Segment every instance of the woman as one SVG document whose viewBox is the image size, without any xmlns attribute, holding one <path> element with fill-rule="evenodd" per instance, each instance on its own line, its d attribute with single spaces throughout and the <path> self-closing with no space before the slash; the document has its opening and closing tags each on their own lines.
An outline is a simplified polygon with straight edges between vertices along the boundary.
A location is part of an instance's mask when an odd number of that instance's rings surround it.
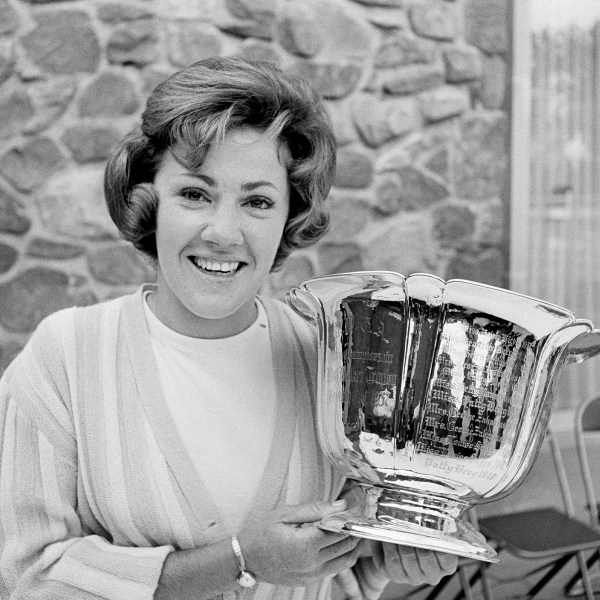
<svg viewBox="0 0 600 600">
<path fill-rule="evenodd" d="M 158 281 L 131 295 L 91 306 L 60 311 L 43 321 L 20 356 L 10 366 L 0 384 L 2 408 L 0 483 L 0 597 L 5 598 L 147 600 L 254 597 L 267 598 L 329 598 L 332 577 L 337 575 L 348 596 L 376 598 L 391 578 L 412 583 L 435 582 L 456 568 L 456 557 L 397 546 L 362 542 L 348 535 L 321 531 L 315 524 L 323 517 L 345 508 L 341 478 L 323 459 L 316 444 L 312 416 L 315 340 L 311 327 L 280 302 L 256 296 L 266 277 L 293 249 L 314 243 L 325 231 L 329 221 L 323 205 L 334 170 L 335 144 L 323 110 L 310 88 L 273 67 L 230 58 L 202 61 L 174 75 L 153 92 L 142 117 L 142 132 L 126 138 L 108 161 L 104 183 L 109 213 L 124 237 L 155 262 Z"/>
</svg>

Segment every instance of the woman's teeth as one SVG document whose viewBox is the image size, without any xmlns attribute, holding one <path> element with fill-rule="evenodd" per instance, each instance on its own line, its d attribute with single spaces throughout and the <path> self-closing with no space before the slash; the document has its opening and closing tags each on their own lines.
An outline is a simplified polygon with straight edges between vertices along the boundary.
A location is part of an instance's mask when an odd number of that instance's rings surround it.
<svg viewBox="0 0 600 600">
<path fill-rule="evenodd" d="M 204 270 L 212 272 L 227 273 L 234 273 L 238 268 L 241 262 L 219 262 L 211 260 L 200 258 L 193 258 L 193 262 L 199 267 Z"/>
</svg>

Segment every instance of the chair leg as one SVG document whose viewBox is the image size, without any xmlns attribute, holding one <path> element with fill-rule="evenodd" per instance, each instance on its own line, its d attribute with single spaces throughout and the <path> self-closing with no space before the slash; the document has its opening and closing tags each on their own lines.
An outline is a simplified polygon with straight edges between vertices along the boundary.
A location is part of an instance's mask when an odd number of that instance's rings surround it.
<svg viewBox="0 0 600 600">
<path fill-rule="evenodd" d="M 594 596 L 592 584 L 589 575 L 584 553 L 581 551 L 577 553 L 577 559 L 579 564 L 586 600 L 594 600 Z"/>
<path fill-rule="evenodd" d="M 566 584 L 564 588 L 565 593 L 567 596 L 574 586 L 581 580 L 581 576 L 580 570 L 571 577 L 571 578 Z M 597 551 L 589 557 L 586 563 L 588 569 L 596 563 L 600 558 L 600 551 Z"/>
<path fill-rule="evenodd" d="M 449 575 L 444 577 L 433 587 L 432 591 L 428 594 L 424 600 L 433 600 L 439 596 L 440 594 L 450 582 L 454 575 Z"/>
<path fill-rule="evenodd" d="M 459 576 L 464 594 L 465 600 L 474 600 L 471 588 L 471 584 L 470 579 L 467 574 L 464 566 L 459 569 Z"/>
<path fill-rule="evenodd" d="M 493 594 L 491 585 L 488 576 L 487 570 L 490 566 L 487 564 L 481 564 L 478 570 L 481 581 L 482 588 L 484 600 L 493 600 Z"/>
<path fill-rule="evenodd" d="M 542 590 L 545 586 L 569 561 L 573 556 L 573 554 L 569 554 L 564 556 L 557 560 L 548 572 L 531 588 L 527 594 L 527 598 L 531 600 Z"/>
<path fill-rule="evenodd" d="M 458 594 L 454 598 L 454 600 L 463 600 L 461 599 L 469 600 L 469 596 L 466 594 L 471 594 L 471 589 L 478 580 L 482 575 L 479 568 L 471 575 L 471 577 L 466 580 L 466 574 L 462 572 L 459 573 L 461 580 L 461 589 Z"/>
</svg>

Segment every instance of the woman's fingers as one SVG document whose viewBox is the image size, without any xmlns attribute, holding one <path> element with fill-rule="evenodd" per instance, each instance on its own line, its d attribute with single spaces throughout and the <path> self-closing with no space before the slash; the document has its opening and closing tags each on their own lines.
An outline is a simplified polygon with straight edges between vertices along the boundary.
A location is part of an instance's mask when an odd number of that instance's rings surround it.
<svg viewBox="0 0 600 600">
<path fill-rule="evenodd" d="M 455 555 L 435 552 L 431 550 L 388 544 L 383 544 L 385 569 L 389 577 L 395 581 L 418 585 L 426 583 L 435 585 L 443 577 L 452 573 L 457 569 L 458 559 Z"/>
<path fill-rule="evenodd" d="M 319 521 L 325 517 L 341 511 L 345 509 L 346 505 L 345 500 L 340 500 L 335 502 L 317 501 L 300 505 L 286 505 L 281 507 L 279 518 L 280 522 L 290 524 L 295 524 L 314 523 Z"/>
<path fill-rule="evenodd" d="M 319 552 L 319 561 L 326 562 L 353 551 L 357 549 L 360 539 L 354 536 L 347 535 L 343 539 L 334 541 L 334 537 L 340 534 L 334 534 L 331 537 L 326 534 L 326 545 L 322 546 Z M 357 551 L 360 556 L 360 547 Z"/>
<path fill-rule="evenodd" d="M 436 552 L 434 553 L 440 569 L 446 576 L 455 572 L 458 566 L 458 557 L 457 555 L 441 552 Z"/>
<path fill-rule="evenodd" d="M 330 575 L 334 575 L 339 573 L 354 566 L 360 555 L 360 549 L 357 544 L 352 550 L 344 552 L 336 557 L 330 559 L 323 562 L 320 571 L 320 577 L 324 577 Z"/>
</svg>

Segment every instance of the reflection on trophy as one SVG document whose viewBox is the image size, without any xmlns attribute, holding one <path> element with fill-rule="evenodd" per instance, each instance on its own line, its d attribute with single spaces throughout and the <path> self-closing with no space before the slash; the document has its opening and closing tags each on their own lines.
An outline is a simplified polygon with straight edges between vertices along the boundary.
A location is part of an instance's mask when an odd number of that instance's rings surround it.
<svg viewBox="0 0 600 600">
<path fill-rule="evenodd" d="M 407 277 L 391 272 L 357 272 L 312 279 L 289 291 L 288 302 L 298 313 L 317 324 L 319 340 L 317 419 L 319 441 L 329 460 L 347 476 L 355 480 L 362 491 L 362 503 L 321 522 L 323 528 L 378 540 L 432 549 L 494 562 L 496 553 L 461 515 L 473 505 L 505 496 L 521 483 L 534 461 L 545 434 L 560 373 L 568 362 L 581 361 L 600 352 L 600 331 L 561 307 L 499 288 L 462 280 L 444 281 L 432 275 L 417 274 Z"/>
</svg>

